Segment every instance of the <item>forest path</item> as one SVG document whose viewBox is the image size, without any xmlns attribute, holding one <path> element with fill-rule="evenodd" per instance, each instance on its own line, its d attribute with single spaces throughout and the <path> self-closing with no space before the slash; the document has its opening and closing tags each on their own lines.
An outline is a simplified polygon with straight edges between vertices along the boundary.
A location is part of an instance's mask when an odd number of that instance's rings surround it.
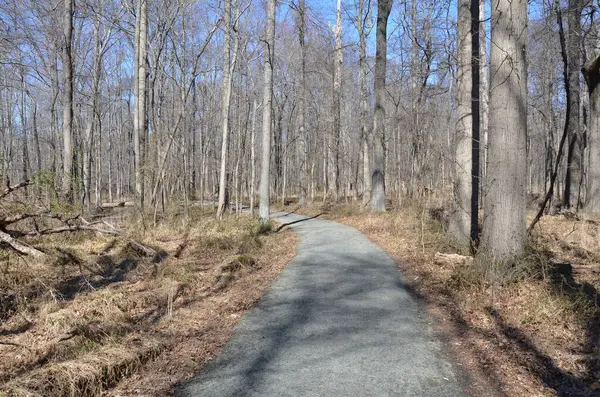
<svg viewBox="0 0 600 397">
<path fill-rule="evenodd" d="M 206 365 L 205 369 L 175 392 L 175 396 L 263 396 L 365 396 L 450 397 L 467 395 L 449 360 L 443 354 L 440 343 L 433 335 L 428 316 L 404 285 L 395 263 L 389 256 L 355 229 L 330 221 L 309 218 L 295 214 L 279 213 L 272 216 L 281 223 L 298 222 L 291 225 L 301 238 L 297 255 L 270 287 L 259 303 L 240 322 L 222 354 Z"/>
</svg>

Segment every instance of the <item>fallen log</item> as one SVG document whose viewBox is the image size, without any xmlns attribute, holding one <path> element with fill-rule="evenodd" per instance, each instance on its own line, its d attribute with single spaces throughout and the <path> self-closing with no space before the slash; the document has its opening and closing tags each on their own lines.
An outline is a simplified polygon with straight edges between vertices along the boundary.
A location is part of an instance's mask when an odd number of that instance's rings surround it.
<svg viewBox="0 0 600 397">
<path fill-rule="evenodd" d="M 153 258 L 157 253 L 155 250 L 140 243 L 125 234 L 113 229 L 114 230 L 108 230 L 86 225 L 68 225 L 66 226 L 29 232 L 24 235 L 33 236 L 46 235 L 80 231 L 90 231 L 102 234 L 117 236 L 127 241 L 146 255 Z"/>
<path fill-rule="evenodd" d="M 134 202 L 130 201 L 122 201 L 124 202 L 110 203 L 102 203 L 100 206 L 100 208 L 105 209 L 111 208 L 126 207 L 132 207 L 134 206 Z"/>
<path fill-rule="evenodd" d="M 25 255 L 30 255 L 37 258 L 42 258 L 47 257 L 45 253 L 24 243 L 20 242 L 6 233 L 0 230 L 0 242 L 6 244 L 12 248 L 12 249 L 20 254 Z"/>
</svg>

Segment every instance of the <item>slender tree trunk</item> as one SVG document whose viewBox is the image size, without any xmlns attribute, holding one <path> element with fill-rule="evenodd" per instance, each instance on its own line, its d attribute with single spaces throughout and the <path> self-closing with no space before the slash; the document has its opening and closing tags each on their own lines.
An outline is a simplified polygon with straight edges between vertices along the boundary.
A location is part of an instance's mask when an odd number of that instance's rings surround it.
<svg viewBox="0 0 600 397">
<path fill-rule="evenodd" d="M 63 167 L 62 190 L 63 197 L 68 203 L 72 203 L 74 199 L 73 194 L 73 150 L 72 146 L 73 128 L 73 67 L 72 52 L 73 30 L 73 10 L 74 0 L 64 0 L 63 21 L 63 82 L 64 86 L 63 91 L 63 126 L 62 130 L 63 136 Z"/>
<path fill-rule="evenodd" d="M 485 201 L 485 214 L 483 247 L 485 252 L 497 260 L 505 260 L 523 253 L 526 233 L 526 210 L 527 158 L 526 148 L 527 142 L 527 86 L 526 53 L 528 36 L 527 31 L 527 0 L 493 0 L 491 39 L 494 44 L 491 51 L 491 82 L 488 155 L 488 191 Z"/>
<path fill-rule="evenodd" d="M 138 0 L 137 4 L 136 33 L 136 61 L 135 90 L 134 133 L 133 131 L 134 149 L 135 194 L 136 196 L 136 202 L 140 210 L 143 211 L 144 205 L 144 186 L 143 155 L 142 151 L 143 143 L 146 133 L 147 118 L 146 113 L 146 91 L 147 75 L 146 71 L 147 53 L 147 0 Z"/>
<path fill-rule="evenodd" d="M 256 122 L 257 102 L 255 97 L 253 100 L 252 112 L 251 133 L 251 152 L 250 165 L 251 169 L 250 184 L 250 208 L 251 216 L 254 216 L 255 197 L 256 193 L 255 191 L 256 171 L 256 159 L 255 150 L 256 142 L 255 144 L 256 128 Z"/>
<path fill-rule="evenodd" d="M 487 50 L 487 39 L 485 23 L 485 6 L 486 2 L 483 0 L 479 0 L 479 37 L 480 59 L 479 65 L 480 67 L 480 99 L 479 104 L 481 120 L 480 124 L 481 144 L 482 161 L 480 162 L 481 166 L 481 174 L 480 191 L 484 187 L 486 178 L 487 156 L 488 128 L 489 110 L 489 78 L 488 76 L 489 66 Z"/>
<path fill-rule="evenodd" d="M 308 137 L 306 129 L 306 47 L 305 43 L 306 29 L 306 11 L 305 0 L 299 0 L 298 9 L 298 35 L 301 54 L 300 69 L 300 86 L 299 109 L 299 145 L 300 167 L 299 190 L 299 205 L 303 207 L 306 203 L 308 184 L 308 166 L 307 159 Z"/>
<path fill-rule="evenodd" d="M 376 53 L 374 77 L 375 107 L 373 126 L 374 146 L 374 166 L 372 174 L 372 195 L 371 208 L 376 211 L 385 211 L 385 198 L 384 153 L 385 121 L 386 75 L 387 51 L 387 22 L 392 6 L 393 0 L 380 0 L 378 4 L 376 42 Z"/>
<path fill-rule="evenodd" d="M 479 243 L 479 202 L 480 170 L 480 85 L 480 39 L 479 4 L 478 0 L 471 0 L 470 10 L 471 14 L 470 32 L 472 37 L 471 46 L 471 81 L 472 79 L 471 94 L 472 124 L 471 155 L 471 194 L 470 203 L 471 209 L 470 213 L 471 217 L 470 222 L 470 237 L 471 249 L 474 253 Z"/>
<path fill-rule="evenodd" d="M 341 0 L 337 0 L 335 39 L 335 60 L 333 88 L 333 117 L 334 121 L 333 130 L 333 152 L 332 161 L 333 159 L 332 179 L 331 183 L 333 190 L 333 196 L 335 201 L 339 200 L 340 189 L 340 157 L 341 135 L 341 77 L 343 66 L 342 37 L 342 21 Z"/>
<path fill-rule="evenodd" d="M 22 130 L 23 143 L 22 148 L 22 180 L 29 180 L 30 169 L 28 129 L 28 123 L 27 104 L 25 83 L 24 74 L 21 77 L 21 82 L 22 86 L 21 93 L 21 112 L 20 116 L 21 120 Z M 26 198 L 29 196 L 29 190 L 26 185 L 23 190 Z"/>
<path fill-rule="evenodd" d="M 226 207 L 229 203 L 226 203 L 227 197 L 227 164 L 229 137 L 229 125 L 232 83 L 232 66 L 230 50 L 231 40 L 231 26 L 232 22 L 231 11 L 231 0 L 226 0 L 224 6 L 224 17 L 225 25 L 224 29 L 223 58 L 223 67 L 222 110 L 221 120 L 222 134 L 221 163 L 220 171 L 218 204 L 217 215 L 218 220 L 222 218 Z"/>
<path fill-rule="evenodd" d="M 100 84 L 102 61 L 102 45 L 100 35 L 101 24 L 97 19 L 94 29 L 94 65 L 92 81 L 92 89 L 91 93 L 92 103 L 86 126 L 83 146 L 83 181 L 84 185 L 83 204 L 87 204 L 89 209 L 91 205 L 92 162 L 94 143 L 94 126 L 98 126 L 100 121 L 99 112 L 99 104 Z M 101 10 L 101 0 L 98 5 Z"/>
<path fill-rule="evenodd" d="M 264 107 L 263 114 L 263 122 L 261 175 L 259 191 L 260 195 L 259 214 L 260 218 L 263 223 L 269 221 L 270 211 L 270 158 L 271 140 L 272 118 L 273 80 L 274 47 L 275 43 L 275 28 L 276 6 L 276 0 L 268 0 L 267 13 L 267 26 L 265 43 L 264 62 L 264 78 L 263 103 Z"/>
<path fill-rule="evenodd" d="M 33 111 L 33 135 L 35 147 L 36 155 L 36 170 L 38 173 L 41 172 L 43 167 L 40 141 L 38 128 L 37 121 L 38 117 L 37 112 L 37 104 L 35 101 L 33 105 L 34 106 Z"/>
<path fill-rule="evenodd" d="M 359 36 L 359 75 L 360 97 L 360 107 L 361 111 L 360 118 L 360 123 L 363 157 L 363 193 L 362 202 L 365 207 L 370 201 L 371 183 L 369 152 L 370 147 L 369 142 L 369 129 L 367 121 L 368 107 L 368 93 L 367 84 L 368 70 L 366 50 L 366 29 L 365 22 L 368 17 L 369 9 L 365 10 L 365 0 L 359 0 L 358 21 L 357 25 Z"/>
</svg>

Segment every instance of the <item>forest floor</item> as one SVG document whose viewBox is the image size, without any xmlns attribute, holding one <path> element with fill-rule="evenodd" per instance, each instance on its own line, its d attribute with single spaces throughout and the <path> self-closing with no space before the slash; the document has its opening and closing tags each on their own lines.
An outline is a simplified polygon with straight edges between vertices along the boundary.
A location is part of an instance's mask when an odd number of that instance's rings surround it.
<svg viewBox="0 0 600 397">
<path fill-rule="evenodd" d="M 437 211 L 416 205 L 380 214 L 367 213 L 352 205 L 320 205 L 300 210 L 291 204 L 288 211 L 335 220 L 360 230 L 395 259 L 405 280 L 425 303 L 435 319 L 437 332 L 450 348 L 450 353 L 470 375 L 475 396 L 600 396 L 600 311 L 598 293 L 600 286 L 600 230 L 598 222 L 592 219 L 581 220 L 568 215 L 545 216 L 530 238 L 526 257 L 503 273 L 490 271 L 491 267 L 482 259 L 474 260 L 463 255 L 445 238 L 442 223 L 434 218 Z"/>
<path fill-rule="evenodd" d="M 65 256 L 53 263 L 42 263 L 3 253 L 0 264 L 0 396 L 164 396 L 169 395 L 174 385 L 190 377 L 219 352 L 243 313 L 256 303 L 267 286 L 294 256 L 297 238 L 293 232 L 265 233 L 248 215 L 232 216 L 223 221 L 214 220 L 214 212 L 196 206 L 192 211 L 189 230 L 183 229 L 180 215 L 141 234 L 124 218 L 115 225 L 136 239 L 160 252 L 159 258 L 146 258 L 127 242 L 86 231 L 51 236 L 27 241 L 39 247 L 60 247 Z"/>
</svg>

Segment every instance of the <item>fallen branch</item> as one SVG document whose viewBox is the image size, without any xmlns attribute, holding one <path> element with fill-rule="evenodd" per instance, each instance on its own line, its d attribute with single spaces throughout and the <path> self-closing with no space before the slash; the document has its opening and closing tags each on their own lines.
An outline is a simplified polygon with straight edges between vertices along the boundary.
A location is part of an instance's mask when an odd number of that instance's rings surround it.
<svg viewBox="0 0 600 397">
<path fill-rule="evenodd" d="M 8 245 L 15 251 L 23 255 L 29 255 L 33 256 L 37 258 L 42 258 L 47 257 L 45 253 L 32 247 L 20 242 L 6 233 L 0 230 L 0 242 Z"/>
<path fill-rule="evenodd" d="M 135 247 L 142 251 L 147 256 L 153 256 L 157 255 L 155 250 L 140 243 L 125 234 L 115 230 L 108 230 L 86 225 L 70 225 L 66 226 L 30 232 L 25 234 L 30 236 L 45 235 L 79 231 L 90 231 L 103 234 L 117 236 L 127 241 Z"/>
<path fill-rule="evenodd" d="M 132 207 L 134 206 L 134 202 L 130 202 L 124 201 L 126 202 L 108 203 L 102 203 L 100 206 L 100 208 L 104 209 L 122 207 Z"/>
<path fill-rule="evenodd" d="M 38 212 L 32 213 L 21 213 L 10 216 L 4 217 L 5 218 L 0 218 L 0 227 L 5 226 L 30 218 L 41 216 L 47 213 L 49 211 L 45 210 L 43 210 Z"/>
<path fill-rule="evenodd" d="M 27 186 L 31 184 L 32 183 L 28 180 L 24 181 L 19 183 L 19 184 L 12 186 L 7 186 L 7 187 L 1 195 L 0 193 L 0 199 L 1 199 L 7 196 L 14 191 Z"/>
</svg>

